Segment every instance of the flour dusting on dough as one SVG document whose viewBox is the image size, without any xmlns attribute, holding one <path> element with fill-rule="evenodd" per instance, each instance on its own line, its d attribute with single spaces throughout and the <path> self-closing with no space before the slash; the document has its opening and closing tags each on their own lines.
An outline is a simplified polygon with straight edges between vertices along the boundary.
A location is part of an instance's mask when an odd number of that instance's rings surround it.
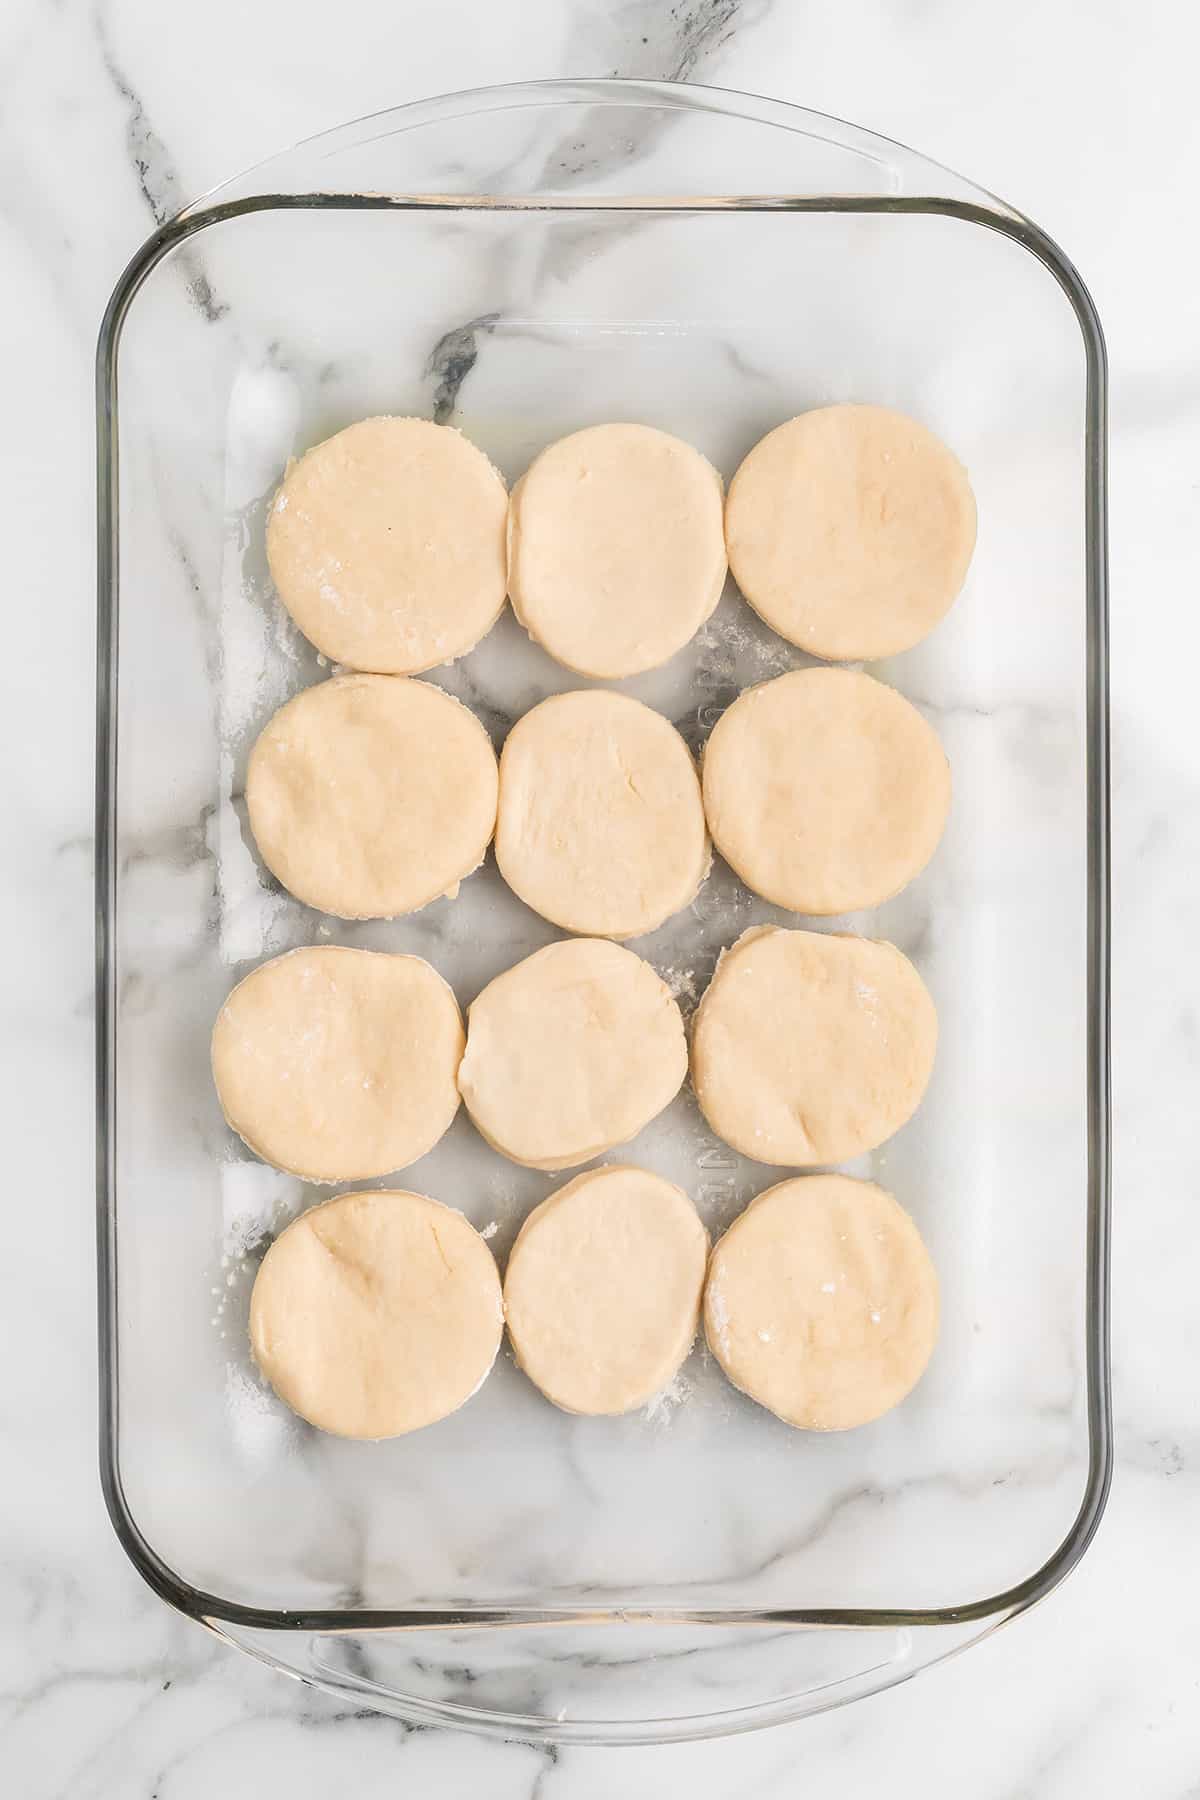
<svg viewBox="0 0 1200 1800">
<path fill-rule="evenodd" d="M 682 1372 L 678 1372 L 673 1379 L 648 1402 L 643 1410 L 646 1421 L 656 1424 L 664 1424 L 669 1421 L 676 1408 L 688 1400 L 692 1391 L 691 1384 Z"/>
</svg>

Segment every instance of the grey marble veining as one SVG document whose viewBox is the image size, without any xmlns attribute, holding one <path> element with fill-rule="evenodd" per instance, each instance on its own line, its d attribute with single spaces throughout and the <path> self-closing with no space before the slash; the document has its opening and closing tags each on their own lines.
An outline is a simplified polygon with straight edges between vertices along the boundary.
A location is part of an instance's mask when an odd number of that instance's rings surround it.
<svg viewBox="0 0 1200 1800">
<path fill-rule="evenodd" d="M 214 6 L 185 34 L 142 0 L 90 8 L 16 0 L 0 27 L 0 208 L 11 341 L 6 479 L 17 502 L 5 541 L 16 580 L 4 681 L 13 777 L 0 912 L 21 952 L 6 984 L 5 1048 L 13 1064 L 13 1189 L 3 1277 L 6 1395 L 0 1750 L 13 1792 L 34 1800 L 181 1800 L 208 1793 L 377 1793 L 608 1796 L 616 1776 L 634 1793 L 786 1794 L 802 1779 L 845 1791 L 1047 1796 L 1191 1793 L 1197 1769 L 1194 1528 L 1198 1459 L 1191 1322 L 1197 1248 L 1191 1132 L 1199 1058 L 1194 937 L 1200 774 L 1192 717 L 1198 368 L 1186 297 L 1197 273 L 1195 236 L 1177 226 L 1198 145 L 1190 88 L 1196 25 L 1179 3 L 1094 8 L 1087 31 L 1065 0 L 988 15 L 943 5 L 822 9 L 730 4 L 493 8 L 343 7 L 333 57 L 328 12 Z M 94 1473 L 90 1095 L 91 354 L 95 324 L 116 273 L 149 229 L 181 202 L 284 143 L 371 109 L 474 82 L 608 70 L 741 85 L 860 120 L 945 159 L 1026 208 L 1061 239 L 1097 293 L 1113 351 L 1117 1140 L 1116 1376 L 1121 1466 L 1101 1537 L 1075 1578 L 1042 1609 L 955 1663 L 870 1703 L 762 1738 L 607 1758 L 415 1729 L 285 1682 L 173 1617 L 127 1567 L 102 1515 Z M 996 725 L 1036 789 L 1056 756 L 1060 720 L 1023 648 L 979 673 L 977 692 L 946 694 L 932 668 L 909 681 L 961 758 L 983 755 Z M 189 913 L 239 826 L 232 784 L 227 816 L 198 787 L 178 816 L 131 819 L 125 872 L 166 920 Z M 474 303 L 449 309 L 422 346 L 428 404 L 489 407 L 502 395 L 503 343 L 543 294 L 537 261 L 507 269 L 507 306 L 490 330 Z M 198 648 L 224 590 L 206 577 L 191 497 L 162 488 L 163 603 L 192 611 Z M 163 938 L 131 973 L 133 1011 L 150 1022 L 203 945 L 186 930 Z M 181 303 L 236 343 L 238 304 L 202 258 Z M 987 1532 L 1008 1517 L 990 1471 L 966 1466 L 931 1478 L 959 1484 Z M 577 1436 L 562 1480 L 602 1498 L 604 1466 Z M 475 702 L 499 728 L 515 697 L 484 672 L 470 677 Z M 1048 1436 L 1026 1479 L 1055 1481 L 1054 1383 L 1042 1394 Z M 771 370 L 733 342 L 721 351 L 771 406 Z M 888 928 L 924 956 L 936 907 L 918 907 Z M 763 1571 L 835 1521 L 830 1512 L 764 1551 Z M 851 1516 L 874 1505 L 869 1484 L 850 1478 L 829 1505 Z M 262 919 L 253 908 L 229 963 L 260 953 Z M 331 409 L 353 396 L 353 372 L 331 371 Z M 470 1645 L 437 1678 L 472 1684 Z M 218 1145 L 220 1121 L 199 1121 L 198 1155 Z M 205 471 L 203 505 L 224 508 L 216 470 Z M 297 1204 L 284 1185 L 262 1194 L 268 1210 Z M 246 1215 L 245 1196 L 231 1191 L 229 1231 Z M 999 845 L 987 881 L 1010 881 Z M 1014 395 L 1014 429 L 1037 395 Z"/>
</svg>

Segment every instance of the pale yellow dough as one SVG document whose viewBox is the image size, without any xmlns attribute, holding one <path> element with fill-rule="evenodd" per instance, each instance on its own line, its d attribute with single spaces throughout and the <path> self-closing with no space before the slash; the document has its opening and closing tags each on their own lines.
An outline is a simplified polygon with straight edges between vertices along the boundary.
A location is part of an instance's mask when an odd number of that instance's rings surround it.
<svg viewBox="0 0 1200 1800">
<path fill-rule="evenodd" d="M 767 1164 L 804 1167 L 841 1162 L 878 1146 L 902 1126 L 920 1103 L 933 1067 L 938 1025 L 933 1002 L 914 966 L 891 944 L 847 936 L 766 927 L 748 930 L 721 959 L 694 1021 L 691 1058 L 692 1083 L 701 1108 L 714 1132 L 746 1156 Z"/>
<path fill-rule="evenodd" d="M 648 1403 L 675 1377 L 695 1338 L 709 1239 L 688 1196 L 664 1178 L 635 1167 L 616 1166 L 583 1173 L 548 1197 L 526 1219 L 510 1255 L 503 1289 L 508 1328 L 518 1363 L 546 1397 L 565 1410 L 588 1415 L 622 1414 Z"/>
<path fill-rule="evenodd" d="M 713 1251 L 705 1293 L 705 1329 L 710 1348 L 733 1384 L 790 1425 L 811 1430 L 843 1430 L 873 1421 L 904 1400 L 924 1372 L 936 1343 L 939 1304 L 936 1273 L 914 1222 L 889 1193 L 875 1185 L 836 1174 L 788 1179 L 760 1195 L 733 1224 Z"/>
<path fill-rule="evenodd" d="M 285 607 L 306 637 L 329 658 L 353 668 L 391 674 L 416 673 L 462 656 L 489 630 L 503 608 L 506 586 L 505 546 L 507 495 L 503 480 L 482 453 L 457 431 L 422 419 L 381 417 L 360 421 L 311 449 L 290 469 L 271 507 L 266 539 L 270 572 Z"/>
<path fill-rule="evenodd" d="M 839 405 L 804 413 L 770 432 L 747 455 L 730 484 L 726 510 L 726 535 L 731 571 L 748 603 L 783 637 L 814 655 L 833 660 L 879 659 L 908 649 L 925 637 L 947 612 L 962 586 L 976 541 L 976 505 L 967 474 L 950 450 L 926 426 L 879 406 Z"/>
<path fill-rule="evenodd" d="M 410 1165 L 433 1147 L 451 1123 L 458 1106 L 457 1073 L 466 1039 L 454 993 L 430 965 L 418 957 L 325 946 L 294 950 L 255 969 L 232 991 L 218 1015 L 212 1037 L 212 1069 L 220 1102 L 228 1123 L 258 1155 L 278 1167 L 317 1183 L 374 1177 Z"/>
<path fill-rule="evenodd" d="M 455 1412 L 481 1385 L 493 1365 L 504 1327 L 501 1289 L 495 1261 L 485 1242 L 461 1214 L 421 1194 L 403 1191 L 369 1191 L 332 1198 L 301 1215 L 274 1241 L 261 1265 L 250 1300 L 250 1338 L 256 1362 L 279 1397 L 304 1419 L 326 1431 L 349 1438 L 383 1439 L 418 1429 Z"/>
<path fill-rule="evenodd" d="M 527 713 L 511 730 L 501 755 L 496 860 L 505 881 L 528 905 L 567 931 L 625 939 L 649 931 L 691 902 L 711 864 L 698 777 L 690 752 L 675 728 L 659 714 L 625 695 L 589 689 L 551 697 Z"/>
<path fill-rule="evenodd" d="M 929 861 L 942 834 L 950 800 L 950 768 L 935 731 L 900 694 L 863 673 L 837 669 L 810 669 L 787 674 L 744 692 L 717 723 L 705 751 L 703 769 L 704 805 L 715 845 L 748 886 L 778 905 L 811 915 L 834 915 L 877 905 L 902 889 Z"/>
<path fill-rule="evenodd" d="M 509 591 L 520 622 L 557 661 L 582 674 L 611 680 L 659 666 L 687 643 L 716 606 L 726 574 L 721 478 L 700 453 L 679 439 L 645 425 L 615 423 L 586 428 L 556 442 L 538 456 L 512 492 L 509 513 Z"/>
<path fill-rule="evenodd" d="M 389 676 L 346 675 L 315 685 L 286 703 L 266 725 L 251 754 L 245 784 L 250 827 L 264 862 L 288 891 L 310 906 L 343 918 L 391 917 L 415 911 L 437 896 L 456 892 L 459 881 L 481 863 L 494 830 L 498 788 L 497 759 L 482 725 L 466 707 L 430 683 Z"/>
<path fill-rule="evenodd" d="M 682 1019 L 674 999 L 653 968 L 630 951 L 603 939 L 577 939 L 549 945 L 494 979 L 469 1007 L 467 1047 L 459 1071 L 459 1089 L 476 1127 L 491 1145 L 516 1163 L 549 1171 L 575 1167 L 635 1136 L 677 1094 L 686 1073 L 687 1057 Z"/>
</svg>

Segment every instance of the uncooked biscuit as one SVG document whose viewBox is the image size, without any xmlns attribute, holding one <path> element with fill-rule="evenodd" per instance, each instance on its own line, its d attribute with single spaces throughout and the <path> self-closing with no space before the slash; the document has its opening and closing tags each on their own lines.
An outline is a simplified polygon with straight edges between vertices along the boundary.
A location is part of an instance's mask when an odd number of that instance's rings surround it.
<svg viewBox="0 0 1200 1800">
<path fill-rule="evenodd" d="M 644 425 L 616 423 L 586 428 L 556 442 L 540 453 L 512 492 L 509 516 L 509 590 L 517 616 L 532 636 L 558 661 L 581 674 L 613 680 L 659 666 L 689 641 L 717 604 L 726 574 L 721 478 L 700 453 L 676 437 Z"/>
<path fill-rule="evenodd" d="M 833 915 L 878 905 L 902 889 L 929 861 L 941 836 L 950 800 L 949 766 L 935 732 L 901 694 L 863 673 L 838 669 L 807 669 L 786 674 L 744 692 L 717 723 L 704 753 L 703 789 L 706 814 L 716 847 L 750 888 L 777 905 L 810 915 Z"/>
<path fill-rule="evenodd" d="M 412 674 L 455 659 L 473 647 L 497 619 L 505 600 L 507 495 L 504 482 L 481 451 L 455 430 L 420 419 L 381 417 L 358 421 L 307 452 L 288 472 L 271 508 L 266 537 L 269 568 L 282 601 L 304 635 L 332 661 L 375 673 Z"/>
<path fill-rule="evenodd" d="M 769 432 L 747 455 L 730 484 L 726 510 L 726 536 L 731 570 L 747 602 L 782 636 L 812 654 L 836 661 L 881 658 L 906 650 L 924 638 L 943 617 L 962 587 L 976 540 L 976 505 L 966 472 L 948 448 L 926 426 L 879 406 L 839 405 L 807 412 Z"/>
<path fill-rule="evenodd" d="M 790 1179 L 762 1193 L 732 1225 L 713 1251 L 704 1297 L 707 1343 L 735 1386 L 791 1425 L 810 1430 L 845 1430 L 877 1419 L 906 1397 L 923 1374 L 935 1345 L 938 1323 L 938 1289 L 935 1271 L 915 1224 L 890 1194 L 875 1185 L 835 1174 Z"/>
<path fill-rule="evenodd" d="M 391 917 L 415 911 L 439 895 L 456 893 L 459 882 L 482 862 L 495 825 L 498 784 L 496 757 L 483 726 L 466 707 L 430 683 L 395 676 L 345 675 L 307 689 L 285 704 L 267 724 L 251 753 L 245 784 L 250 827 L 264 862 L 290 893 L 314 908 L 345 918 Z"/>
<path fill-rule="evenodd" d="M 459 1071 L 459 1088 L 474 1123 L 488 1142 L 513 1161 L 548 1172 L 577 1166 L 635 1136 L 679 1092 L 688 1062 L 682 1020 L 674 998 L 652 967 L 627 949 L 601 939 L 577 939 L 549 945 L 494 979 L 469 1007 L 467 1047 Z"/>
<path fill-rule="evenodd" d="M 550 1400 L 567 1411 L 591 1415 L 623 1414 L 647 1403 L 674 1378 L 695 1336 L 708 1251 L 708 1237 L 688 1196 L 666 1179 L 636 1167 L 614 1166 L 583 1173 L 549 1196 L 526 1219 L 510 1254 L 504 1286 L 507 1327 L 519 1365 Z"/>
<path fill-rule="evenodd" d="M 302 1214 L 271 1244 L 255 1280 L 250 1307 L 250 1338 L 257 1365 L 280 1398 L 311 1424 L 339 1436 L 377 1440 L 419 1429 L 457 1411 L 480 1387 L 494 1363 L 503 1327 L 501 1288 L 494 1258 L 481 1237 L 461 1214 L 416 1192 L 375 1190 L 332 1198 Z"/>
<path fill-rule="evenodd" d="M 722 957 L 695 1016 L 691 1057 L 692 1083 L 701 1108 L 714 1132 L 746 1156 L 767 1164 L 807 1167 L 843 1161 L 880 1145 L 907 1121 L 921 1101 L 932 1071 L 938 1024 L 932 999 L 912 963 L 891 944 L 847 936 L 766 927 L 748 930 Z"/>
<path fill-rule="evenodd" d="M 218 1096 L 228 1124 L 266 1161 L 312 1182 L 373 1178 L 410 1165 L 432 1148 L 449 1126 L 458 1108 L 457 1072 L 466 1039 L 454 993 L 432 967 L 420 957 L 324 946 L 297 949 L 260 966 L 238 984 L 220 1010 L 212 1035 L 212 1066 Z"/>
<path fill-rule="evenodd" d="M 674 727 L 661 715 L 629 697 L 601 690 L 583 690 L 552 697 L 532 709 L 512 728 L 502 752 L 495 856 L 502 876 L 527 904 L 566 931 L 624 939 L 648 932 L 692 901 L 710 865 L 710 853 L 698 778 L 690 752 Z"/>
</svg>

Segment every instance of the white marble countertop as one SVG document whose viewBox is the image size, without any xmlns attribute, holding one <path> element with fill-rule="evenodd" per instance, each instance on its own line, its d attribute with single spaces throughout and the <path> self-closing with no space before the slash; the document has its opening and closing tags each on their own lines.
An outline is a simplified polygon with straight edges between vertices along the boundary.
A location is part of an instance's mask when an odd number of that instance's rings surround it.
<svg viewBox="0 0 1200 1800">
<path fill-rule="evenodd" d="M 0 871 L 0 910 L 12 954 L 3 1010 L 12 1195 L 0 1279 L 0 1339 L 4 1344 L 0 1732 L 6 1791 L 25 1800 L 185 1800 L 202 1794 L 571 1796 L 684 1792 L 773 1797 L 795 1790 L 996 1796 L 1195 1795 L 1200 1749 L 1196 1487 L 1195 1273 L 1200 1246 L 1191 1145 L 1200 1059 L 1200 976 L 1192 948 L 1200 851 L 1200 749 L 1194 724 L 1200 379 L 1192 298 L 1200 261 L 1191 205 L 1200 134 L 1194 100 L 1195 24 L 1183 0 L 1103 1 L 1085 13 L 1067 0 L 1018 0 L 1004 8 L 931 4 L 800 7 L 778 0 L 527 1 L 519 7 L 343 0 L 339 8 L 211 3 L 167 14 L 150 0 L 12 0 L 0 22 L 0 182 L 9 423 L 2 449 L 11 589 L 4 683 L 10 853 Z M 688 78 L 772 95 L 857 121 L 920 148 L 1030 212 L 1071 254 L 1097 298 L 1112 354 L 1116 1205 L 1114 1344 L 1118 1479 L 1097 1543 L 1063 1590 L 971 1653 L 883 1696 L 799 1725 L 713 1745 L 616 1752 L 496 1744 L 349 1709 L 254 1665 L 167 1611 L 128 1566 L 104 1515 L 95 1469 L 91 941 L 93 591 L 92 359 L 97 321 L 117 273 L 156 219 L 271 151 L 341 120 L 447 89 L 546 75 L 610 73 Z"/>
</svg>

